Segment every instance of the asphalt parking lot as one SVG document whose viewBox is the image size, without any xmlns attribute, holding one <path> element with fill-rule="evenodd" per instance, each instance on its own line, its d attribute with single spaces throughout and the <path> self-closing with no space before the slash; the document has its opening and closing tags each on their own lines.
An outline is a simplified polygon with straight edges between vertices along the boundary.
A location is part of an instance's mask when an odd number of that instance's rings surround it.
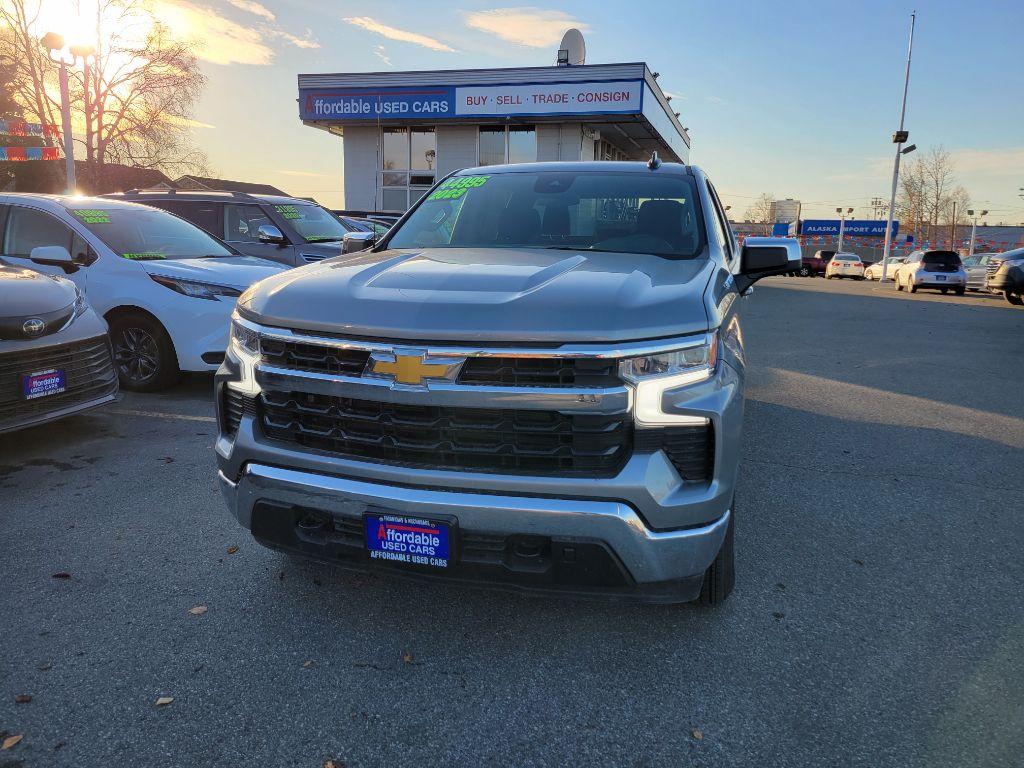
<svg viewBox="0 0 1024 768">
<path fill-rule="evenodd" d="M 210 377 L 191 378 L 167 394 L 127 395 L 114 407 L 0 439 L 0 737 L 23 736 L 0 756 L 0 766 L 306 766 L 438 765 L 781 766 L 1021 766 L 1024 743 L 1024 312 L 993 296 L 898 295 L 890 285 L 781 277 L 759 283 L 747 309 L 745 332 L 749 363 L 746 445 L 737 521 L 738 587 L 722 609 L 629 606 L 525 597 L 343 573 L 326 566 L 298 565 L 253 543 L 226 513 L 215 487 Z"/>
</svg>

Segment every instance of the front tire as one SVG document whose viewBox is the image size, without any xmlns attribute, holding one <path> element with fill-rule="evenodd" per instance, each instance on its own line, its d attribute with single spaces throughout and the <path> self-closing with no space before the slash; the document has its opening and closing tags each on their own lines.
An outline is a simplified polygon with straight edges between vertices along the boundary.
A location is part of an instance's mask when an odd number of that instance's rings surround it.
<svg viewBox="0 0 1024 768">
<path fill-rule="evenodd" d="M 899 278 L 898 273 L 894 278 L 894 286 L 897 292 L 902 292 L 903 288 L 902 284 Z"/>
<path fill-rule="evenodd" d="M 164 389 L 176 382 L 180 376 L 175 350 L 168 334 L 161 324 L 149 315 L 134 312 L 118 316 L 109 321 L 109 329 L 120 386 L 126 390 L 148 392 Z"/>
<path fill-rule="evenodd" d="M 1007 301 L 1011 304 L 1015 306 L 1024 306 L 1024 297 L 1020 294 L 1005 292 L 1004 295 Z"/>
<path fill-rule="evenodd" d="M 800 276 L 805 278 L 811 276 L 811 273 L 808 267 L 802 267 L 799 271 Z"/>
<path fill-rule="evenodd" d="M 907 287 L 910 293 L 914 294 L 918 291 L 918 286 L 914 282 L 912 276 L 908 280 Z"/>
<path fill-rule="evenodd" d="M 735 525 L 736 503 L 734 497 L 730 512 L 730 518 L 724 541 L 720 550 L 714 561 L 705 573 L 701 590 L 698 600 L 699 604 L 709 606 L 719 605 L 725 601 L 734 589 L 735 581 L 734 530 Z"/>
<path fill-rule="evenodd" d="M 964 296 L 967 290 L 963 287 L 959 287 L 955 289 L 954 288 L 956 296 Z"/>
</svg>

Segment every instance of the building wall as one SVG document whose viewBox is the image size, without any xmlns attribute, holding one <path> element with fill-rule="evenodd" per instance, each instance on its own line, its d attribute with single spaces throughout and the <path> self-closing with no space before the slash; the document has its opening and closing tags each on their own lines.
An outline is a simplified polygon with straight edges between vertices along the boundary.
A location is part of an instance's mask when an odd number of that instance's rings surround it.
<svg viewBox="0 0 1024 768">
<path fill-rule="evenodd" d="M 478 162 L 477 145 L 477 125 L 464 125 L 452 126 L 438 125 L 436 129 L 437 155 L 437 174 L 439 178 L 453 171 L 476 166 Z"/>
<path fill-rule="evenodd" d="M 346 209 L 374 211 L 378 209 L 377 194 L 378 143 L 379 129 L 374 125 L 368 126 L 346 126 L 344 130 L 343 143 L 344 191 L 344 205 Z"/>
<path fill-rule="evenodd" d="M 540 124 L 536 126 L 537 136 L 537 160 L 542 162 L 565 161 L 578 161 L 582 159 L 593 159 L 593 140 L 584 138 L 581 125 L 577 123 L 567 124 Z"/>
</svg>

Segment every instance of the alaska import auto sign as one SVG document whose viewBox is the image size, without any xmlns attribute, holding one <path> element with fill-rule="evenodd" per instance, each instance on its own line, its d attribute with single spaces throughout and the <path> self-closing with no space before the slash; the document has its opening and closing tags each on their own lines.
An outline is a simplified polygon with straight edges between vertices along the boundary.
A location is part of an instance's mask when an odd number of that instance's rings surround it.
<svg viewBox="0 0 1024 768">
<path fill-rule="evenodd" d="M 882 220 L 846 220 L 843 226 L 844 236 L 866 236 L 885 237 L 886 221 Z M 838 236 L 840 231 L 840 220 L 804 220 L 801 226 L 800 235 L 827 235 Z M 893 238 L 897 235 L 899 227 L 899 221 L 894 219 L 892 234 Z"/>
<path fill-rule="evenodd" d="M 436 86 L 372 89 L 300 89 L 300 118 L 306 120 L 333 120 L 337 121 L 407 119 L 444 119 L 449 118 L 560 115 L 586 115 L 617 113 L 639 113 L 642 109 L 643 80 L 609 82 Z"/>
</svg>

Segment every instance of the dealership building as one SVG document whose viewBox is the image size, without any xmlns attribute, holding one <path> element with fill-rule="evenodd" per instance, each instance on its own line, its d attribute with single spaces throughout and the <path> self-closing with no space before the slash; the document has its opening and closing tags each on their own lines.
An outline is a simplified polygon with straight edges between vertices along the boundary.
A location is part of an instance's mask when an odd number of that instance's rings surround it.
<svg viewBox="0 0 1024 768">
<path fill-rule="evenodd" d="M 404 211 L 438 179 L 459 168 L 538 161 L 647 160 L 655 150 L 664 161 L 688 162 L 690 138 L 646 63 L 617 64 L 380 73 L 299 74 L 299 117 L 305 125 L 338 135 L 343 159 L 344 207 L 351 210 Z"/>
</svg>

